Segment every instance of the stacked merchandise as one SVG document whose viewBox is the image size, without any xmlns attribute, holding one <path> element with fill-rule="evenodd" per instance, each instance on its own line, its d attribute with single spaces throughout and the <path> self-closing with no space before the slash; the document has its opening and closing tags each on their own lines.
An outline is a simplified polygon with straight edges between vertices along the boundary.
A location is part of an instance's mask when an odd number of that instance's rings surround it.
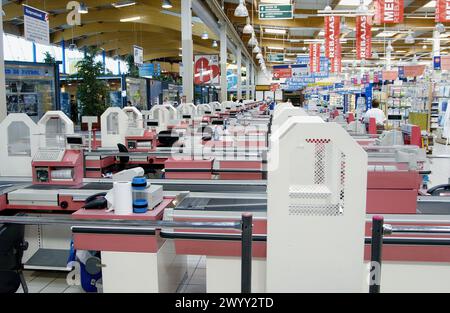
<svg viewBox="0 0 450 313">
<path fill-rule="evenodd" d="M 436 133 L 437 137 L 436 142 L 446 144 L 448 135 L 444 133 L 444 127 L 450 127 L 448 119 L 449 119 L 448 115 L 448 104 L 450 101 L 450 87 L 444 82 L 437 82 L 434 89 L 433 100 L 431 107 L 430 118 L 430 128 L 432 132 Z"/>
</svg>

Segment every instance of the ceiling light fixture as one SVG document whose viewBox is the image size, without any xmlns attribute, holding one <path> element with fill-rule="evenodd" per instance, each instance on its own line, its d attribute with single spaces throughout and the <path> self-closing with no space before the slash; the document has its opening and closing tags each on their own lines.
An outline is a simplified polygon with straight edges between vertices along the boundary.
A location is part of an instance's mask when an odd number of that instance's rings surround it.
<svg viewBox="0 0 450 313">
<path fill-rule="evenodd" d="M 240 0 L 239 3 L 239 4 L 236 8 L 234 12 L 234 16 L 239 17 L 245 17 L 249 16 L 249 14 L 245 4 L 244 5 L 244 0 Z"/>
<path fill-rule="evenodd" d="M 364 14 L 368 13 L 369 9 L 368 8 L 364 3 L 364 0 L 360 0 L 360 4 L 357 9 L 357 11 L 356 9 L 357 14 Z"/>
<path fill-rule="evenodd" d="M 218 46 L 218 44 L 216 40 L 213 40 L 212 45 L 213 48 L 217 48 Z"/>
<path fill-rule="evenodd" d="M 249 41 L 248 40 L 248 45 L 250 46 L 254 46 L 258 45 L 258 42 L 256 38 L 254 33 L 252 33 L 252 35 Z"/>
<path fill-rule="evenodd" d="M 268 46 L 267 48 L 271 50 L 285 50 L 283 49 L 285 48 L 281 47 Z"/>
<path fill-rule="evenodd" d="M 116 8 L 120 8 L 129 6 L 136 5 L 136 2 L 134 1 L 120 1 L 118 2 L 112 3 L 112 6 Z"/>
<path fill-rule="evenodd" d="M 414 44 L 415 42 L 415 41 L 412 31 L 409 31 L 407 37 L 405 39 L 405 43 L 408 44 Z"/>
<path fill-rule="evenodd" d="M 250 23 L 250 19 L 251 18 L 247 17 L 247 24 L 244 26 L 243 31 L 244 34 L 252 34 L 254 32 L 254 28 L 253 27 Z"/>
<path fill-rule="evenodd" d="M 201 36 L 201 39 L 205 40 L 209 39 L 209 36 L 207 32 L 205 31 L 204 31 Z"/>
<path fill-rule="evenodd" d="M 387 52 L 393 52 L 394 50 L 392 46 L 392 45 L 391 41 L 389 41 L 387 46 L 386 49 Z"/>
<path fill-rule="evenodd" d="M 271 34 L 275 34 L 284 35 L 286 34 L 286 29 L 269 28 L 266 28 L 264 29 L 265 33 Z"/>
<path fill-rule="evenodd" d="M 142 18 L 139 16 L 135 16 L 137 17 L 133 17 L 120 19 L 120 22 L 130 22 L 139 20 Z"/>
<path fill-rule="evenodd" d="M 86 5 L 84 3 L 80 3 L 80 6 L 78 10 L 78 13 L 82 14 L 86 14 L 88 13 L 88 9 Z"/>
<path fill-rule="evenodd" d="M 257 44 L 253 49 L 253 53 L 260 53 L 261 50 Z"/>
<path fill-rule="evenodd" d="M 445 31 L 445 26 L 441 23 L 437 23 L 435 27 L 438 32 L 440 33 L 444 33 Z"/>
<path fill-rule="evenodd" d="M 264 57 L 263 56 L 261 52 L 260 52 L 256 55 L 256 59 L 260 59 Z"/>
<path fill-rule="evenodd" d="M 163 0 L 162 3 L 161 7 L 165 9 L 169 9 L 173 7 L 173 6 L 170 0 Z"/>
</svg>

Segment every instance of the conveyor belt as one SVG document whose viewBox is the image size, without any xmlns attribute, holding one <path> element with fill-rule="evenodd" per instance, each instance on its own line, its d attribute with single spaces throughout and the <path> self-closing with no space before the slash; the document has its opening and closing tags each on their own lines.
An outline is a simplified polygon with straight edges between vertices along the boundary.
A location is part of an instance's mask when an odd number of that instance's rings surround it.
<svg viewBox="0 0 450 313">
<path fill-rule="evenodd" d="M 253 192 L 258 193 L 266 191 L 266 186 L 263 184 L 258 185 L 238 184 L 233 184 L 227 183 L 221 184 L 199 183 L 191 183 L 183 181 L 176 182 L 172 181 L 159 180 L 154 182 L 152 180 L 151 182 L 158 185 L 162 185 L 164 191 L 179 191 L 202 192 L 219 192 L 224 193 L 249 192 Z M 77 189 L 84 190 L 107 190 L 112 189 L 112 183 L 106 182 L 92 182 L 87 184 Z"/>
<path fill-rule="evenodd" d="M 69 189 L 82 189 L 80 188 L 75 188 L 74 186 L 62 185 L 30 185 L 28 186 L 27 186 L 23 189 L 41 190 L 52 190 Z"/>
<path fill-rule="evenodd" d="M 3 194 L 3 190 L 4 191 L 11 188 L 16 187 L 16 188 L 22 186 L 26 184 L 22 183 L 18 183 L 17 181 L 1 181 L 0 184 L 0 194 Z"/>
<path fill-rule="evenodd" d="M 263 199 L 245 199 L 223 198 L 208 198 L 186 197 L 182 201 L 174 210 L 185 210 L 226 211 L 236 212 L 240 211 L 251 212 L 265 212 L 267 209 L 267 200 Z"/>
</svg>

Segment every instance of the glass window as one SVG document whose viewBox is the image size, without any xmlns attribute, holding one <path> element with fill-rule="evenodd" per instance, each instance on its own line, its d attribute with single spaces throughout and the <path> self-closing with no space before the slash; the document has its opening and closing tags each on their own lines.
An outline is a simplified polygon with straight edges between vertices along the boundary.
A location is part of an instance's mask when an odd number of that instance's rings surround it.
<svg viewBox="0 0 450 313">
<path fill-rule="evenodd" d="M 118 122 L 119 117 L 117 112 L 112 112 L 114 113 L 110 113 L 107 117 L 107 133 L 110 135 L 115 135 L 119 134 L 119 120 Z"/>
<path fill-rule="evenodd" d="M 21 121 L 15 121 L 10 124 L 7 129 L 8 147 L 8 156 L 23 156 L 30 157 L 31 155 L 30 128 L 23 122 Z"/>
</svg>

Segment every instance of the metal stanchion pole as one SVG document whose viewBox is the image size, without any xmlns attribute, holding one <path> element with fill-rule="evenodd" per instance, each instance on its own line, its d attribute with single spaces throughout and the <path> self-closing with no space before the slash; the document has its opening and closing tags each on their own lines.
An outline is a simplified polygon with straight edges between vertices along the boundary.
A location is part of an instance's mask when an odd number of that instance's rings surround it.
<svg viewBox="0 0 450 313">
<path fill-rule="evenodd" d="M 374 216 L 372 220 L 372 231 L 371 254 L 371 270 L 374 269 L 374 271 L 371 277 L 374 280 L 370 282 L 369 293 L 380 293 L 381 274 L 382 252 L 383 239 L 384 223 L 384 218 L 381 216 Z"/>
<path fill-rule="evenodd" d="M 252 256 L 252 214 L 242 214 L 242 242 L 241 261 L 241 293 L 251 293 Z"/>
</svg>

